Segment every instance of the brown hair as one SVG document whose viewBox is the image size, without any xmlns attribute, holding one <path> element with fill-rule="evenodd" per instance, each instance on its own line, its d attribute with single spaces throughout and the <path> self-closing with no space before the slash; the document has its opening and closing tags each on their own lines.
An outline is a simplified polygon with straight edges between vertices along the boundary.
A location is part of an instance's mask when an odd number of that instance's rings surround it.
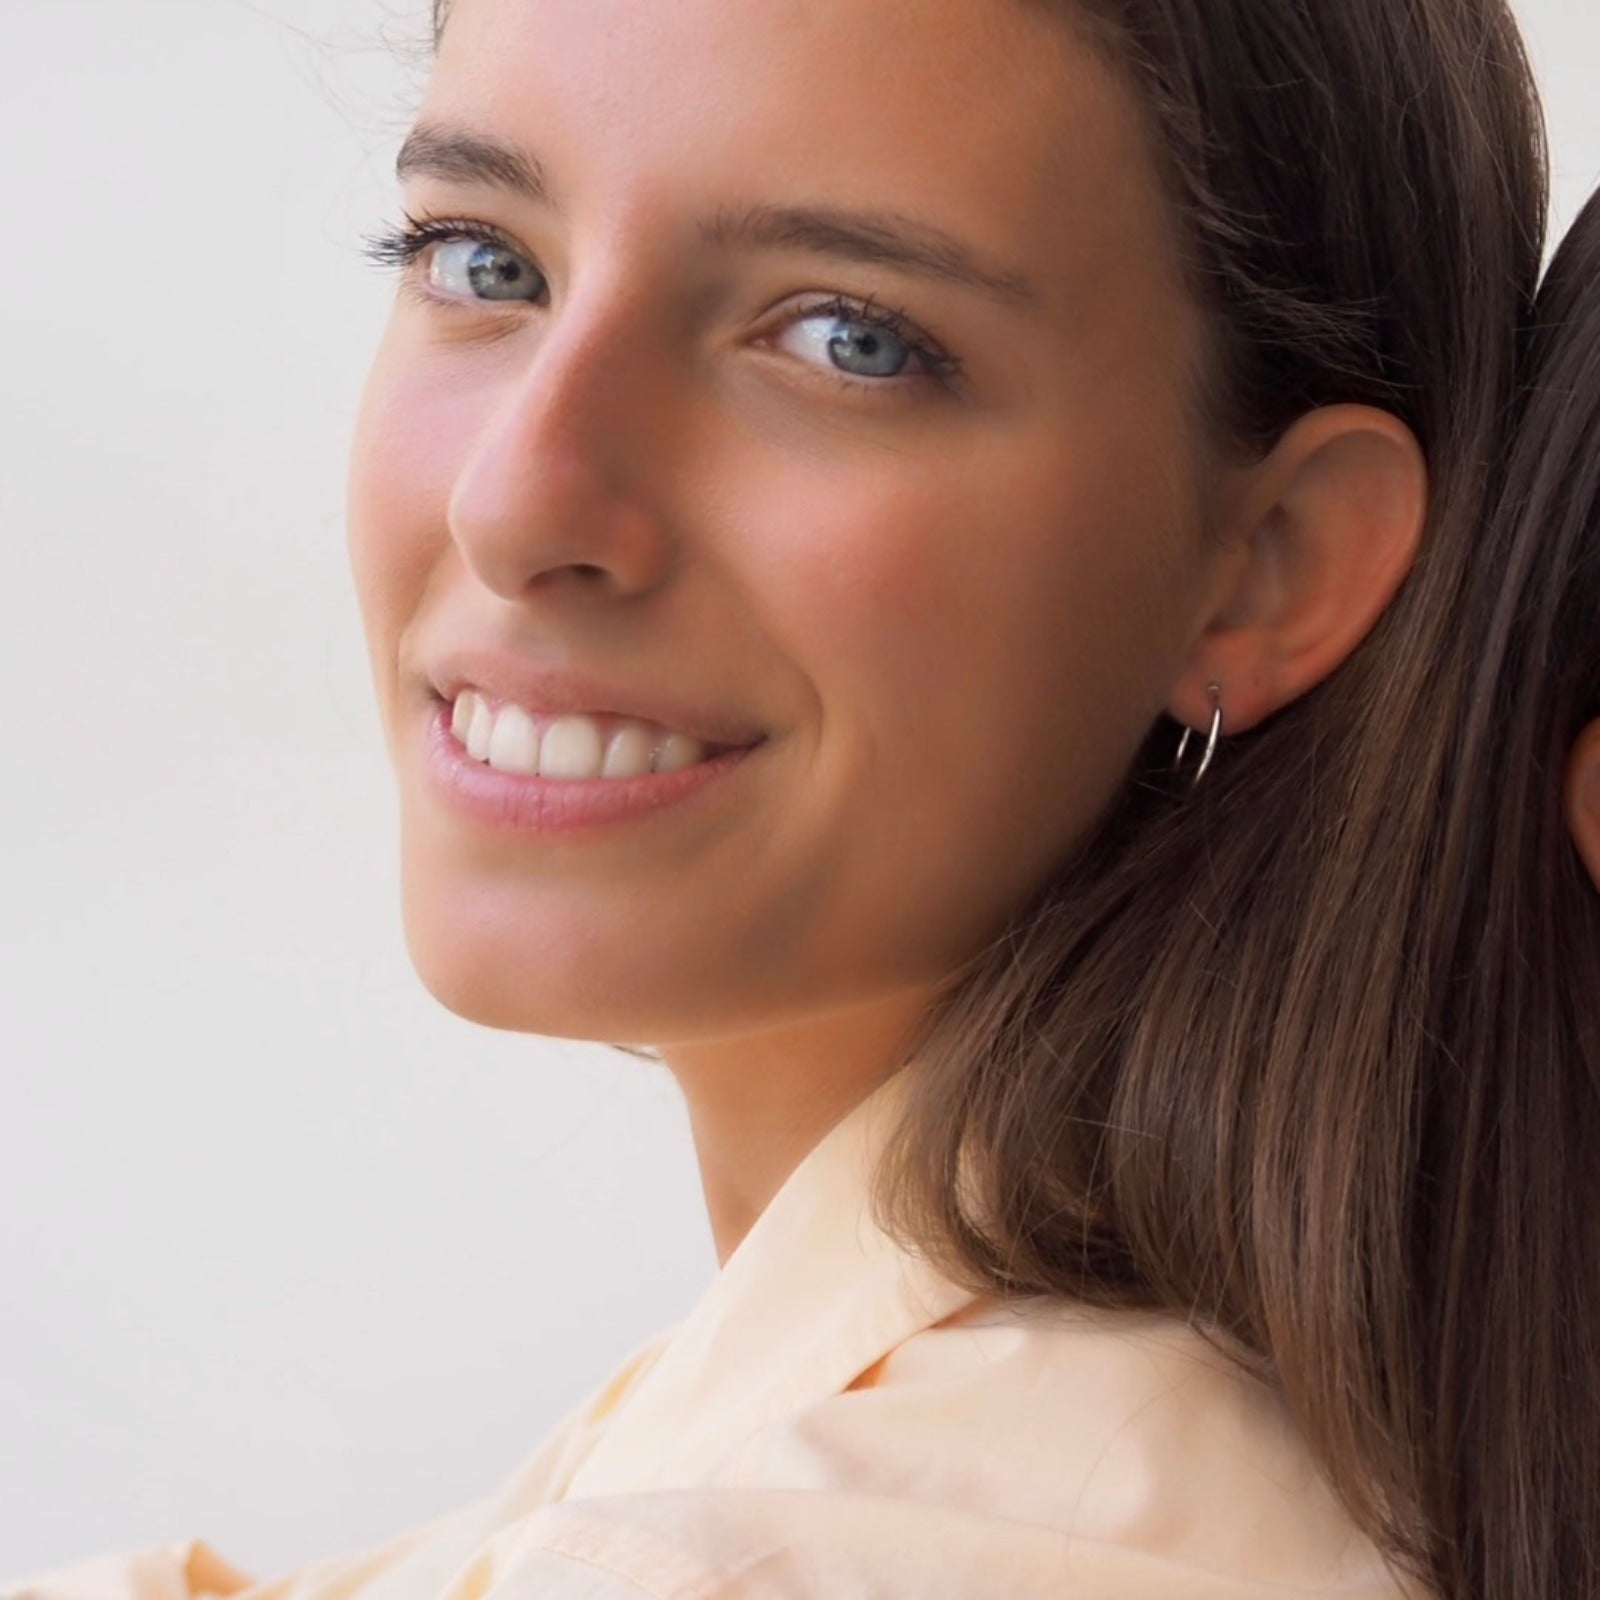
<svg viewBox="0 0 1600 1600">
<path fill-rule="evenodd" d="M 1164 1309 L 1180 1314 L 1280 1388 L 1338 1493 L 1395 1564 L 1450 1600 L 1571 1600 L 1600 1593 L 1600 918 L 1559 821 L 1558 758 L 1597 693 L 1592 647 L 1586 677 L 1551 664 L 1598 625 L 1593 516 L 1571 509 L 1581 443 L 1591 506 L 1600 457 L 1595 346 L 1532 329 L 1547 194 L 1542 121 L 1519 35 L 1502 0 L 1024 0 L 1075 21 L 1138 90 L 1181 219 L 1192 283 L 1216 336 L 1210 399 L 1223 436 L 1259 452 L 1305 411 L 1342 400 L 1377 404 L 1411 424 L 1427 452 L 1432 484 L 1429 527 L 1417 565 L 1373 633 L 1325 683 L 1244 737 L 1226 741 L 1198 790 L 1171 781 L 1172 724 L 1155 727 L 1122 792 L 1065 869 L 958 975 L 918 1038 L 905 1118 L 879 1169 L 875 1203 L 889 1231 L 982 1293 Z M 1600 269 L 1593 217 L 1545 299 L 1561 322 Z M 1541 363 L 1549 373 L 1511 450 L 1528 377 Z M 1554 386 L 1572 381 L 1584 397 L 1581 439 Z"/>
</svg>

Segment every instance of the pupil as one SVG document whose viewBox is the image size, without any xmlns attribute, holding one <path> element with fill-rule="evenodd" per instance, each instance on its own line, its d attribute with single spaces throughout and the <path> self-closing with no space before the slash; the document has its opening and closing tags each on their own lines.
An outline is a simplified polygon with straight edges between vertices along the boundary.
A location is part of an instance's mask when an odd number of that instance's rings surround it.
<svg viewBox="0 0 1600 1600">
<path fill-rule="evenodd" d="M 514 257 L 492 245 L 485 244 L 476 252 L 469 266 L 469 275 L 476 289 L 516 287 L 524 277 L 522 264 Z"/>
</svg>

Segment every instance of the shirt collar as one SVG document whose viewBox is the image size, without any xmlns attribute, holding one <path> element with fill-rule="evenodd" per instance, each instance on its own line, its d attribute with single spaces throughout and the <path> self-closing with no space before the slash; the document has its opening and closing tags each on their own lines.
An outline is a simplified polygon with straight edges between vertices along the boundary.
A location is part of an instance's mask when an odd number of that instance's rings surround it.
<svg viewBox="0 0 1600 1600">
<path fill-rule="evenodd" d="M 562 1491 L 562 1498 L 688 1485 L 763 1425 L 810 1402 L 841 1392 L 909 1336 L 949 1316 L 978 1299 L 896 1245 L 872 1220 L 867 1192 L 875 1162 L 902 1102 L 908 1074 L 901 1068 L 835 1124 L 795 1168 L 721 1268 L 689 1316 L 671 1331 L 657 1357 L 622 1401 Z"/>
</svg>

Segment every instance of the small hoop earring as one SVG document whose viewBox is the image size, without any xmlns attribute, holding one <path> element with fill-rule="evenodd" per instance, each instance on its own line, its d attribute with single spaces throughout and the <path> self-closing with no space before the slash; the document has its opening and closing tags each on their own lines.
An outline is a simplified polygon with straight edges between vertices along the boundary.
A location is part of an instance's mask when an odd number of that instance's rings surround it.
<svg viewBox="0 0 1600 1600">
<path fill-rule="evenodd" d="M 1218 684 L 1212 683 L 1206 686 L 1213 702 L 1213 714 L 1206 747 L 1202 758 L 1191 782 L 1191 787 L 1197 785 L 1208 769 L 1216 749 L 1221 729 L 1223 716 L 1220 698 L 1221 690 Z M 1174 772 L 1180 770 L 1191 737 L 1196 731 L 1191 727 L 1186 726 L 1179 744 L 1173 767 Z"/>
</svg>

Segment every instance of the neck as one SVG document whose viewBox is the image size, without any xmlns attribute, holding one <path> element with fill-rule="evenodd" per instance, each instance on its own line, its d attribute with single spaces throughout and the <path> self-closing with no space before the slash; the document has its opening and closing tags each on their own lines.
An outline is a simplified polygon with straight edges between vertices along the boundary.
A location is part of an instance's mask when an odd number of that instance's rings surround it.
<svg viewBox="0 0 1600 1600">
<path fill-rule="evenodd" d="M 708 1218 L 719 1263 L 724 1265 L 779 1189 L 827 1132 L 905 1063 L 908 1037 L 931 1001 L 926 991 L 916 990 L 877 999 L 873 1003 L 742 1036 L 659 1047 L 659 1053 L 684 1093 L 699 1165 Z"/>
</svg>

